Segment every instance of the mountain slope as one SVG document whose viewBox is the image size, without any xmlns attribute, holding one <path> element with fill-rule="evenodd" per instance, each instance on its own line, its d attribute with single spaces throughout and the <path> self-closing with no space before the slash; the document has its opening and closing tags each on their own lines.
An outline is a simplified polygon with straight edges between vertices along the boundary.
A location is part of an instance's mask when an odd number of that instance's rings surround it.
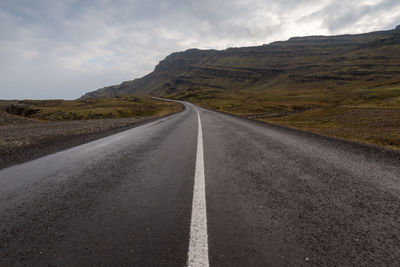
<svg viewBox="0 0 400 267">
<path fill-rule="evenodd" d="M 141 78 L 124 82 L 119 85 L 106 87 L 86 94 L 82 97 L 110 97 L 126 94 L 148 94 L 160 96 L 175 95 L 195 91 L 214 91 L 221 92 L 235 90 L 250 90 L 261 91 L 273 88 L 294 89 L 314 88 L 337 89 L 351 88 L 355 86 L 374 86 L 393 83 L 400 81 L 400 28 L 393 30 L 354 35 L 297 37 L 282 41 L 260 46 L 239 48 L 231 48 L 221 51 L 192 49 L 182 52 L 173 53 L 160 62 L 151 73 Z"/>
</svg>

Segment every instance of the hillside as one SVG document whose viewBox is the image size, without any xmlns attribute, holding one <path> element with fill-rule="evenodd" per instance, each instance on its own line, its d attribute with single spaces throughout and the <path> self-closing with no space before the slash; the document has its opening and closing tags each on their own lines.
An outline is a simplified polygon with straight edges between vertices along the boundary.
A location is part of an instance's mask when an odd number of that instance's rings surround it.
<svg viewBox="0 0 400 267">
<path fill-rule="evenodd" d="M 393 30 L 354 35 L 296 37 L 291 39 L 260 46 L 239 48 L 231 48 L 221 51 L 192 49 L 182 52 L 173 53 L 160 62 L 151 73 L 139 79 L 124 82 L 119 85 L 106 87 L 86 94 L 83 98 L 104 96 L 109 97 L 126 94 L 148 94 L 160 96 L 182 93 L 188 91 L 219 91 L 248 89 L 255 90 L 267 90 L 277 88 L 287 89 L 322 88 L 331 90 L 361 86 L 378 86 L 400 82 L 400 29 Z"/>
</svg>

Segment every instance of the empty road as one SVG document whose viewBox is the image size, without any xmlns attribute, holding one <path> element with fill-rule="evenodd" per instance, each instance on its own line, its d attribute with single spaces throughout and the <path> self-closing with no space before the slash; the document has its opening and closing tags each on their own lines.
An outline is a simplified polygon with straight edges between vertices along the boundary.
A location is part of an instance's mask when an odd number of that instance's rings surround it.
<svg viewBox="0 0 400 267">
<path fill-rule="evenodd" d="M 0 170 L 0 266 L 256 266 L 350 266 L 400 266 L 400 154 L 392 151 L 341 141 L 236 117 L 208 110 L 187 103 L 184 111 L 105 138 L 5 169 Z"/>
</svg>

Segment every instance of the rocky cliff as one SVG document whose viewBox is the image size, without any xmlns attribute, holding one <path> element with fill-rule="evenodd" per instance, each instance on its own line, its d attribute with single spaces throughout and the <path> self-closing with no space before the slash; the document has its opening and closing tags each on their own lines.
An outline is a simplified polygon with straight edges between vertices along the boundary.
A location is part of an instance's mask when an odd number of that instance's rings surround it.
<svg viewBox="0 0 400 267">
<path fill-rule="evenodd" d="M 282 41 L 260 46 L 239 48 L 231 48 L 221 51 L 192 49 L 182 52 L 172 53 L 159 63 L 151 73 L 141 78 L 124 82 L 119 85 L 109 86 L 87 93 L 82 97 L 113 97 L 126 94 L 145 94 L 161 96 L 173 95 L 192 90 L 215 90 L 219 91 L 232 90 L 263 90 L 269 88 L 289 88 L 320 87 L 336 89 L 357 86 L 373 86 L 388 83 L 395 83 L 400 81 L 400 27 L 396 29 L 355 35 L 325 36 L 293 37 L 287 41 Z"/>
</svg>

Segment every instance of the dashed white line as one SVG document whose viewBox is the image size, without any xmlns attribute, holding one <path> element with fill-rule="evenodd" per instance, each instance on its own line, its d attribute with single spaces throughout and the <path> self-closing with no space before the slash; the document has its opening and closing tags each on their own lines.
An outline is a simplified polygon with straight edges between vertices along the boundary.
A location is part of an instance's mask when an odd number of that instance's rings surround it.
<svg viewBox="0 0 400 267">
<path fill-rule="evenodd" d="M 199 113 L 196 109 L 198 117 L 198 135 L 197 150 L 195 171 L 194 186 L 190 231 L 190 237 L 187 266 L 191 267 L 204 266 L 209 266 L 208 249 L 207 217 L 206 209 L 205 186 L 204 163 L 203 147 L 202 126 Z"/>
</svg>

